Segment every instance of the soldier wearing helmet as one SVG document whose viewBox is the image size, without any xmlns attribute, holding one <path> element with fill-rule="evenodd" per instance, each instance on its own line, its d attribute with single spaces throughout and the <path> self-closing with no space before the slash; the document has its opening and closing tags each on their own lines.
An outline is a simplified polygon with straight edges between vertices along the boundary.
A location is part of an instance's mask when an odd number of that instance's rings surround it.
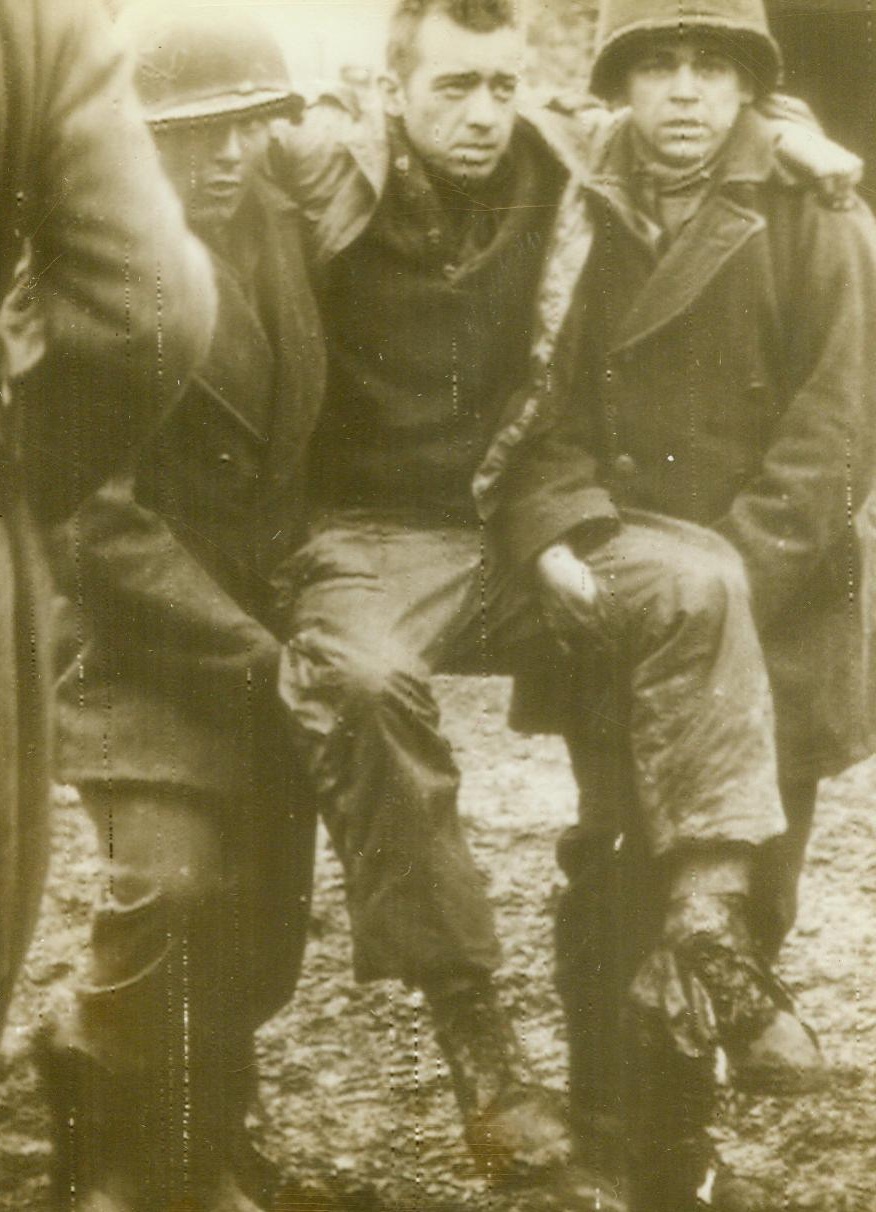
<svg viewBox="0 0 876 1212">
<path fill-rule="evenodd" d="M 833 211 L 786 178 L 751 104 L 777 82 L 782 60 L 760 0 L 602 0 L 592 88 L 628 109 L 594 161 L 585 192 L 593 239 L 571 308 L 566 359 L 556 359 L 553 375 L 574 385 L 558 420 L 521 455 L 505 520 L 508 534 L 538 569 L 545 608 L 567 645 L 582 630 L 591 637 L 562 709 L 555 685 L 550 706 L 576 749 L 581 795 L 581 822 L 560 844 L 560 861 L 570 880 L 557 915 L 558 979 L 570 1026 L 572 1106 L 581 1149 L 616 1178 L 625 1169 L 633 1212 L 679 1212 L 764 1206 L 715 1156 L 707 1134 L 718 1049 L 729 1059 L 731 1081 L 764 1089 L 812 1087 L 824 1078 L 818 1049 L 769 967 L 795 914 L 795 885 L 819 781 L 874 751 L 872 642 L 865 569 L 873 567 L 874 538 L 864 505 L 873 485 L 876 384 L 871 345 L 876 313 L 876 224 L 860 199 Z M 582 710 L 580 685 L 592 690 L 590 710 Z"/>
<path fill-rule="evenodd" d="M 301 108 L 277 45 L 256 22 L 201 9 L 135 25 L 138 89 L 166 171 L 211 255 L 219 293 L 219 319 L 208 359 L 129 474 L 104 486 L 82 509 L 58 542 L 75 630 L 86 642 L 61 684 L 61 775 L 79 787 L 102 844 L 106 890 L 95 915 L 88 974 L 76 992 L 75 1009 L 42 1044 L 42 1062 L 58 1127 L 56 1200 L 72 1212 L 136 1212 L 190 1206 L 204 1212 L 254 1212 L 268 1177 L 247 1144 L 244 1118 L 256 1084 L 253 1033 L 294 991 L 306 938 L 315 824 L 287 749 L 276 686 L 279 645 L 273 633 L 272 571 L 302 536 L 305 453 L 322 398 L 324 358 L 320 325 L 301 248 L 297 209 L 260 171 L 270 120 Z"/>
</svg>

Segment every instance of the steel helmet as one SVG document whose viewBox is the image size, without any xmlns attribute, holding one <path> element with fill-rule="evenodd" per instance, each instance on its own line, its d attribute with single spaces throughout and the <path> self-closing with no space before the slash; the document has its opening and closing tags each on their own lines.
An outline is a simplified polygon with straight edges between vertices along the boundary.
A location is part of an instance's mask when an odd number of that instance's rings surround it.
<svg viewBox="0 0 876 1212">
<path fill-rule="evenodd" d="M 156 129 L 176 124 L 217 120 L 233 115 L 271 116 L 282 113 L 299 117 L 304 101 L 292 88 L 284 56 L 275 39 L 262 25 L 244 13 L 218 13 L 214 7 L 185 10 L 156 20 L 143 13 L 131 23 L 136 60 L 135 81 L 149 123 Z"/>
<path fill-rule="evenodd" d="M 596 55 L 592 70 L 590 85 L 593 94 L 609 98 L 615 96 L 621 88 L 630 60 L 645 39 L 656 34 L 674 34 L 679 36 L 699 32 L 712 34 L 731 51 L 733 57 L 751 76 L 759 93 L 768 93 L 774 89 L 780 78 L 782 63 L 780 50 L 769 29 L 763 0 L 601 0 L 596 37 Z"/>
</svg>

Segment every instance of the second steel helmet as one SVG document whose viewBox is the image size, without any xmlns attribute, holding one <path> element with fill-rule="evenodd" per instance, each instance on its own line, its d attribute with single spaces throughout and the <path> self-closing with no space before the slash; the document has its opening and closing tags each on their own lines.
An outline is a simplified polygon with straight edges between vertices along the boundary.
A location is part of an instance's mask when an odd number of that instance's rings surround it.
<svg viewBox="0 0 876 1212">
<path fill-rule="evenodd" d="M 626 69 L 643 40 L 661 34 L 684 35 L 694 33 L 707 33 L 715 36 L 752 77 L 759 92 L 766 93 L 775 88 L 781 72 L 781 54 L 768 26 L 763 0 L 601 0 L 596 38 L 596 55 L 592 70 L 590 86 L 595 95 L 614 97 L 622 86 Z"/>
<path fill-rule="evenodd" d="M 259 23 L 243 13 L 220 13 L 214 8 L 187 9 L 158 19 L 142 14 L 132 22 L 137 88 L 150 125 L 160 128 L 182 123 L 216 120 L 235 115 L 299 114 L 304 102 L 293 88 L 283 54 L 274 37 Z"/>
</svg>

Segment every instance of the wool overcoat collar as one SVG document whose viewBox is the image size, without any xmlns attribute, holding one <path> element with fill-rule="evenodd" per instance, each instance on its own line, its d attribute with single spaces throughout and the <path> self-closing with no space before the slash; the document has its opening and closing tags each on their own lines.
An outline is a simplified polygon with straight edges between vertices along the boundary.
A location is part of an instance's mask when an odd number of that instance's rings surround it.
<svg viewBox="0 0 876 1212">
<path fill-rule="evenodd" d="M 618 128 L 584 187 L 597 210 L 606 204 L 642 246 L 643 254 L 654 258 L 653 272 L 616 333 L 612 353 L 627 349 L 654 335 L 686 311 L 727 263 L 753 238 L 765 230 L 766 220 L 757 205 L 758 189 L 774 178 L 789 182 L 776 157 L 772 137 L 761 116 L 749 109 L 743 111 L 715 167 L 714 178 L 696 215 L 687 223 L 662 257 L 657 257 L 644 220 L 630 198 L 629 184 L 633 167 L 631 128 L 629 120 Z"/>
</svg>

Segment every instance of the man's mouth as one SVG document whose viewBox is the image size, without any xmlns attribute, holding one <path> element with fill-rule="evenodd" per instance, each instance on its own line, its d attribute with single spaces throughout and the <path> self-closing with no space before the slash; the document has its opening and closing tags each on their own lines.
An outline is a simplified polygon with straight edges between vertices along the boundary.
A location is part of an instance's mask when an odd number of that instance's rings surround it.
<svg viewBox="0 0 876 1212">
<path fill-rule="evenodd" d="M 239 178 L 216 178 L 204 183 L 202 193 L 213 200 L 224 201 L 236 197 L 240 192 L 242 184 Z"/>
<path fill-rule="evenodd" d="M 703 134 L 707 129 L 704 123 L 695 120 L 685 119 L 677 119 L 667 121 L 661 124 L 664 131 L 684 137 L 695 137 Z"/>
<path fill-rule="evenodd" d="M 496 145 L 477 145 L 469 144 L 467 145 L 459 145 L 456 150 L 458 155 L 467 160 L 478 162 L 487 159 L 496 153 Z"/>
</svg>

